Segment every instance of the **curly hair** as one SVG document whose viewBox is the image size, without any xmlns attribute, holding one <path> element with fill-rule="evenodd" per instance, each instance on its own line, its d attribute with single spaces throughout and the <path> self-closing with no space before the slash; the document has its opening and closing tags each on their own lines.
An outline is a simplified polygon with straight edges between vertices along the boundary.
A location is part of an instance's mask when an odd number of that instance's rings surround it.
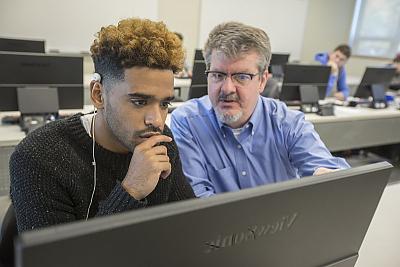
<svg viewBox="0 0 400 267">
<path fill-rule="evenodd" d="M 238 22 L 226 22 L 218 25 L 210 32 L 204 48 L 204 52 L 203 53 L 208 70 L 210 68 L 211 60 L 211 55 L 214 50 L 220 51 L 230 58 L 235 58 L 246 52 L 255 51 L 259 54 L 258 68 L 260 72 L 265 70 L 269 64 L 271 56 L 271 49 L 269 37 L 262 29 L 254 27 Z"/>
<path fill-rule="evenodd" d="M 118 26 L 112 25 L 101 28 L 96 37 L 90 49 L 96 72 L 101 74 L 103 80 L 124 80 L 124 69 L 130 68 L 136 66 L 171 70 L 175 73 L 179 71 L 183 68 L 184 60 L 184 52 L 181 41 L 174 32 L 169 31 L 164 23 L 160 22 L 155 22 L 147 19 L 132 18 L 119 21 Z"/>
</svg>

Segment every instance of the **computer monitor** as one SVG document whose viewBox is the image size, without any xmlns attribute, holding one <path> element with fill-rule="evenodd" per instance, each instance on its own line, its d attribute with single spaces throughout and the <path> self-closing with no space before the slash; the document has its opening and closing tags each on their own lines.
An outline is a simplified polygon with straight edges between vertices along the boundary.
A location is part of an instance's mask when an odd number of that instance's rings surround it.
<svg viewBox="0 0 400 267">
<path fill-rule="evenodd" d="M 60 109 L 83 109 L 83 56 L 39 54 L 35 53 L 0 52 L 0 111 L 19 111 L 18 101 L 17 88 L 26 88 L 30 90 L 34 90 L 38 88 L 48 87 L 57 90 L 58 98 L 58 105 Z"/>
<path fill-rule="evenodd" d="M 0 38 L 0 51 L 5 51 L 22 52 L 41 53 L 45 53 L 45 41 L 43 40 L 36 40 L 22 39 Z"/>
<path fill-rule="evenodd" d="M 270 73 L 276 78 L 282 78 L 284 74 L 284 64 L 285 66 L 288 62 L 290 55 L 291 54 L 279 53 L 272 53 L 270 63 L 268 69 L 269 73 Z"/>
<path fill-rule="evenodd" d="M 365 71 L 362 79 L 354 95 L 356 97 L 363 98 L 367 98 L 372 97 L 372 101 L 370 106 L 373 108 L 384 108 L 388 105 L 386 103 L 385 92 L 386 88 L 390 83 L 392 79 L 396 72 L 396 68 L 390 67 L 367 67 Z"/>
<path fill-rule="evenodd" d="M 18 267 L 79 266 L 95 267 L 110 266 L 211 266 L 245 266 L 304 267 L 314 266 L 347 267 L 354 266 L 358 256 L 358 252 L 387 182 L 392 166 L 385 162 L 374 164 L 312 177 L 308 177 L 214 196 L 210 198 L 189 200 L 119 214 L 22 233 L 16 241 L 16 262 Z"/>
<path fill-rule="evenodd" d="M 207 83 L 207 78 L 205 73 L 206 69 L 206 65 L 204 60 L 195 60 L 194 62 L 192 76 L 191 83 L 188 94 L 188 99 L 197 98 L 199 98 L 203 96 L 208 94 L 207 87 L 208 81 Z"/>
<path fill-rule="evenodd" d="M 298 105 L 307 104 L 301 107 L 304 112 L 316 112 L 318 109 L 318 100 L 325 98 L 327 87 L 331 70 L 330 66 L 317 65 L 287 64 L 284 69 L 284 75 L 283 82 L 279 98 L 280 100 L 285 102 L 290 105 L 294 104 Z"/>
</svg>

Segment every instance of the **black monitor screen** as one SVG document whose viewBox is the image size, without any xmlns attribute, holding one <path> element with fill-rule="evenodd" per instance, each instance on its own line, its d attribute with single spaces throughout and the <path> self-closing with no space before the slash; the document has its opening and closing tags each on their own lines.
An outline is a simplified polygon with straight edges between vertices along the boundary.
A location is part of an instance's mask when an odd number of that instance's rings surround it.
<svg viewBox="0 0 400 267">
<path fill-rule="evenodd" d="M 272 53 L 270 63 L 268 68 L 269 74 L 270 72 L 273 76 L 274 77 L 279 78 L 283 77 L 284 73 L 284 67 L 288 62 L 290 54 L 282 54 Z"/>
<path fill-rule="evenodd" d="M 339 171 L 319 176 L 310 177 L 228 193 L 217 195 L 207 199 L 195 199 L 134 211 L 78 222 L 22 233 L 16 243 L 16 259 L 18 267 L 81 266 L 91 267 L 116 266 L 186 266 L 201 267 L 208 266 L 253 267 L 264 266 L 285 267 L 289 266 L 304 267 L 316 266 L 345 267 L 354 266 L 360 247 L 391 172 L 391 164 L 383 162 L 351 169 Z"/>
<path fill-rule="evenodd" d="M 80 56 L 70 56 L 24 53 L 0 52 L 0 111 L 18 111 L 17 88 L 22 87 L 40 87 L 47 86 L 58 90 L 59 106 L 60 109 L 69 109 L 74 108 L 78 109 L 83 107 L 83 58 Z"/>
<path fill-rule="evenodd" d="M 289 58 L 290 54 L 284 54 L 276 53 L 272 53 L 270 63 L 269 65 L 284 65 L 288 63 Z"/>
<path fill-rule="evenodd" d="M 383 85 L 385 88 L 391 81 L 391 80 L 395 74 L 396 70 L 396 68 L 388 67 L 367 67 L 365 71 L 362 79 L 358 87 L 354 96 L 357 97 L 363 98 L 367 98 L 372 95 L 371 86 L 374 85 Z"/>
<path fill-rule="evenodd" d="M 300 90 L 300 85 L 315 86 L 318 88 L 318 95 L 319 99 L 324 99 L 326 94 L 326 89 L 331 71 L 331 69 L 329 66 L 317 65 L 309 65 L 291 64 L 287 64 L 284 69 L 284 75 L 282 87 L 279 99 L 280 98 L 283 101 L 289 102 L 294 101 L 301 101 Z"/>
<path fill-rule="evenodd" d="M 45 53 L 45 41 L 43 40 L 32 40 L 16 39 L 4 38 L 0 38 L 0 51 L 5 51 L 22 52 L 43 53 Z"/>
</svg>

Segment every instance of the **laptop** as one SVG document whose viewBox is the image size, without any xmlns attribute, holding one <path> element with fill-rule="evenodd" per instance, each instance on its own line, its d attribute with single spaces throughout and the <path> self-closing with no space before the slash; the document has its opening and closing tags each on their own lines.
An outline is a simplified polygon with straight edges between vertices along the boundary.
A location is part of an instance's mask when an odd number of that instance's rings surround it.
<svg viewBox="0 0 400 267">
<path fill-rule="evenodd" d="M 355 265 L 359 250 L 389 177 L 392 166 L 388 163 L 382 162 L 341 171 L 233 192 L 221 194 L 205 199 L 188 200 L 89 220 L 51 227 L 40 230 L 22 233 L 16 241 L 16 266 L 24 267 L 73 266 L 153 266 L 225 266 L 240 267 L 247 266 L 302 267 L 319 266 L 350 267 Z"/>
</svg>

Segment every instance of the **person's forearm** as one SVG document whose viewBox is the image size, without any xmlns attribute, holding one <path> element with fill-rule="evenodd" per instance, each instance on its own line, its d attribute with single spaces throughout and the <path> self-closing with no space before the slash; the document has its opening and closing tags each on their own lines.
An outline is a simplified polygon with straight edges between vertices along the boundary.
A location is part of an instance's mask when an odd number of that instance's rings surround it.
<svg viewBox="0 0 400 267">
<path fill-rule="evenodd" d="M 96 216 L 100 216 L 118 213 L 124 211 L 136 209 L 143 208 L 147 206 L 147 200 L 145 199 L 140 201 L 135 199 L 127 192 L 123 188 L 119 181 L 117 183 L 106 200 L 100 202 L 98 210 Z"/>
</svg>

